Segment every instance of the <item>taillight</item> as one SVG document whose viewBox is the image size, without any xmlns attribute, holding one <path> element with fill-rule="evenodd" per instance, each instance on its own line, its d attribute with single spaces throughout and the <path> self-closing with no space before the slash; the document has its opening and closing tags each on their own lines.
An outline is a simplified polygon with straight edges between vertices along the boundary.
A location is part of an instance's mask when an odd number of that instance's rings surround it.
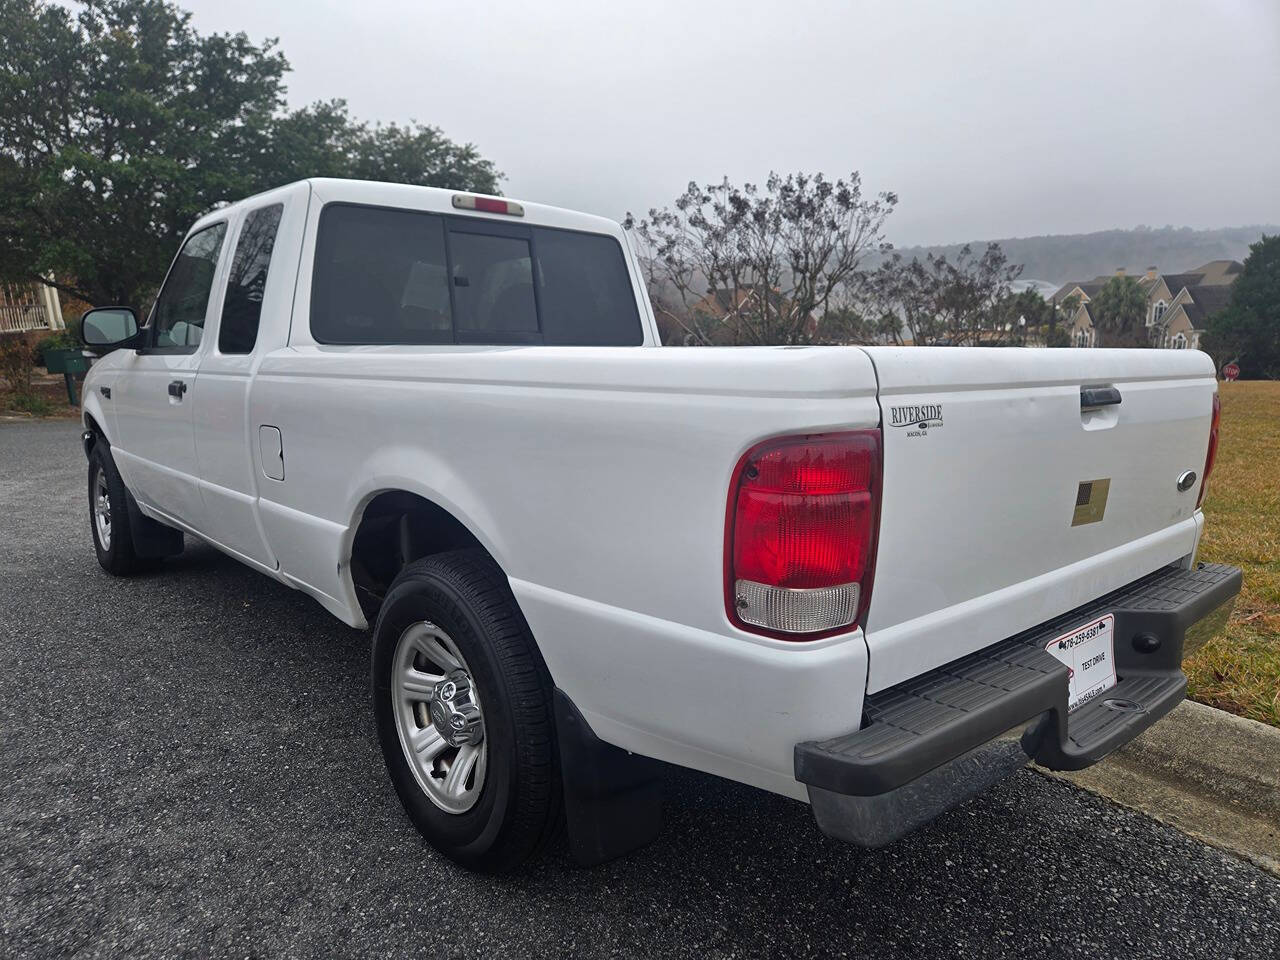
<svg viewBox="0 0 1280 960">
<path fill-rule="evenodd" d="M 524 216 L 524 209 L 518 202 L 507 200 L 501 198 L 472 195 L 454 194 L 452 198 L 452 204 L 454 208 L 514 216 Z"/>
<path fill-rule="evenodd" d="M 779 438 L 756 445 L 739 462 L 731 483 L 726 524 L 725 565 L 726 608 L 731 621 L 743 629 L 789 639 L 813 639 L 847 629 L 861 618 L 869 604 L 880 496 L 880 432 L 859 432 Z"/>
<path fill-rule="evenodd" d="M 1216 391 L 1213 396 L 1211 425 L 1205 464 L 1202 474 L 1201 484 L 1196 506 L 1200 508 L 1205 498 L 1209 477 L 1215 463 L 1219 437 L 1221 409 L 1219 396 Z"/>
</svg>

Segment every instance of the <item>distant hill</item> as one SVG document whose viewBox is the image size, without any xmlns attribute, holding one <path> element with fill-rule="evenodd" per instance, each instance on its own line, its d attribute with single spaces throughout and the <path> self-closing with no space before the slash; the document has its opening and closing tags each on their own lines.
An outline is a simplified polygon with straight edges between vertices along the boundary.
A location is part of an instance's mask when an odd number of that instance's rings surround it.
<svg viewBox="0 0 1280 960">
<path fill-rule="evenodd" d="M 1023 264 L 1022 277 L 1043 280 L 1055 285 L 1111 273 L 1122 266 L 1131 274 L 1143 273 L 1148 265 L 1156 265 L 1164 274 L 1185 271 L 1215 259 L 1244 259 L 1250 243 L 1258 241 L 1263 233 L 1280 233 L 1280 225 L 1257 225 L 1204 230 L 1176 227 L 1120 229 L 1073 235 L 1051 235 L 997 240 L 1011 262 Z M 954 256 L 964 244 L 898 248 L 905 257 L 922 256 L 929 252 Z M 970 245 L 978 252 L 989 241 L 971 241 Z"/>
</svg>

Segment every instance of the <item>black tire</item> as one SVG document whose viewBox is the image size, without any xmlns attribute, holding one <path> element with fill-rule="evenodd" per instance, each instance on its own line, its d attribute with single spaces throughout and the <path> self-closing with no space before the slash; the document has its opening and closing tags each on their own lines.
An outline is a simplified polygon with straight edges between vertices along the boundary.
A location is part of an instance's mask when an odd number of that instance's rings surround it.
<svg viewBox="0 0 1280 960">
<path fill-rule="evenodd" d="M 467 868 L 488 873 L 508 872 L 539 854 L 558 835 L 563 819 L 563 802 L 555 736 L 550 676 L 501 570 L 483 549 L 465 549 L 427 557 L 406 565 L 387 592 L 375 626 L 372 650 L 372 685 L 377 732 L 389 775 L 407 814 L 427 840 L 448 858 Z M 397 644 L 407 628 L 426 620 L 447 632 L 470 669 L 483 709 L 488 768 L 475 805 L 461 813 L 448 813 L 434 803 L 419 784 L 402 747 L 396 725 L 392 675 Z"/>
<path fill-rule="evenodd" d="M 89 457 L 88 476 L 88 492 L 89 522 L 97 559 L 102 569 L 116 576 L 127 576 L 155 567 L 155 561 L 137 556 L 129 522 L 126 489 L 105 442 L 100 441 L 93 446 Z M 109 504 L 110 525 L 109 543 L 104 545 L 95 516 L 97 485 L 99 474 L 104 478 Z"/>
</svg>

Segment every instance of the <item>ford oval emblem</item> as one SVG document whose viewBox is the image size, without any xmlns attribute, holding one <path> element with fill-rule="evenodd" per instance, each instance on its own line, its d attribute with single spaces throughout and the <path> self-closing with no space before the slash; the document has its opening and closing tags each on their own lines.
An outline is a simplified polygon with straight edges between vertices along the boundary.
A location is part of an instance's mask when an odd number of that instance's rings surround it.
<svg viewBox="0 0 1280 960">
<path fill-rule="evenodd" d="M 1188 470 L 1181 474 L 1177 480 L 1177 488 L 1180 492 L 1184 492 L 1190 489 L 1196 483 L 1197 475 L 1195 471 Z"/>
</svg>

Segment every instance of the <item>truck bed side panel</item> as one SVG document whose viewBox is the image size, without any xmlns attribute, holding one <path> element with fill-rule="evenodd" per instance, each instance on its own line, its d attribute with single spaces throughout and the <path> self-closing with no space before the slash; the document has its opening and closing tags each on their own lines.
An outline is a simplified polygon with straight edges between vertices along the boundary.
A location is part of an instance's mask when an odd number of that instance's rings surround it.
<svg viewBox="0 0 1280 960">
<path fill-rule="evenodd" d="M 770 435 L 869 428 L 878 422 L 873 371 L 864 353 L 850 348 L 701 350 L 567 347 L 297 347 L 267 356 L 258 372 L 252 394 L 253 421 L 280 427 L 287 479 L 262 486 L 262 519 L 283 572 L 332 607 L 345 605 L 351 623 L 357 615 L 348 566 L 352 535 L 364 504 L 381 490 L 408 489 L 444 507 L 471 529 L 507 572 L 556 681 L 604 738 L 620 746 L 795 794 L 791 748 L 800 740 L 846 730 L 859 719 L 867 653 L 859 631 L 803 645 L 742 633 L 730 625 L 724 611 L 723 554 L 726 503 L 732 470 L 745 449 Z"/>
</svg>

